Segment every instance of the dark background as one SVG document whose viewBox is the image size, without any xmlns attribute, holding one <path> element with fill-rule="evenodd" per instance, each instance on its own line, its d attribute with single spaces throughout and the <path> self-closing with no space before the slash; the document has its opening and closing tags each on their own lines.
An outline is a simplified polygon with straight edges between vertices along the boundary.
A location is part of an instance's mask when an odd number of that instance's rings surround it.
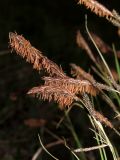
<svg viewBox="0 0 120 160">
<path fill-rule="evenodd" d="M 57 108 L 57 106 L 53 107 L 53 104 L 44 103 L 33 99 L 26 96 L 26 92 L 31 88 L 40 84 L 40 77 L 38 73 L 32 69 L 32 65 L 28 64 L 22 59 L 18 56 L 10 53 L 9 48 L 9 40 L 8 38 L 9 32 L 16 32 L 23 35 L 27 39 L 31 42 L 31 44 L 41 51 L 49 58 L 55 62 L 59 65 L 61 65 L 65 72 L 69 74 L 70 70 L 69 63 L 75 63 L 81 66 L 85 69 L 88 70 L 90 62 L 89 58 L 82 50 L 77 47 L 75 40 L 76 32 L 79 28 L 83 34 L 88 37 L 85 30 L 84 19 L 86 12 L 88 15 L 88 26 L 91 31 L 98 34 L 102 39 L 110 45 L 114 42 L 119 49 L 119 38 L 117 33 L 118 29 L 115 27 L 104 18 L 100 18 L 95 15 L 89 11 L 87 11 L 83 5 L 77 5 L 77 0 L 40 0 L 32 1 L 26 0 L 22 1 L 12 0 L 5 0 L 0 2 L 0 155 L 1 159 L 26 159 L 24 160 L 30 159 L 36 150 L 39 146 L 37 134 L 41 132 L 41 129 L 33 129 L 28 127 L 24 124 L 24 120 L 28 118 L 44 118 L 48 121 L 50 120 L 54 122 L 62 113 Z M 115 9 L 120 13 L 120 0 L 113 1 L 107 0 L 98 0 L 103 4 L 109 8 L 110 10 Z M 55 126 L 49 122 L 48 125 L 57 134 L 63 136 L 69 137 L 67 131 L 55 130 Z M 62 156 L 57 152 L 61 160 L 63 155 Z M 48 143 L 51 139 L 47 137 L 48 141 L 45 139 Z M 61 147 L 61 151 L 65 148 Z M 85 124 L 80 124 L 83 126 Z"/>
</svg>

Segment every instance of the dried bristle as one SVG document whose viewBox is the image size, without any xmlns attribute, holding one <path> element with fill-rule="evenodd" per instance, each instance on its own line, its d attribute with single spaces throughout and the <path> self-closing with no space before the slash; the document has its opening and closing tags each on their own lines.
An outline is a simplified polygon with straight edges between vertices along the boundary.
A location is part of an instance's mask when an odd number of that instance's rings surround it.
<svg viewBox="0 0 120 160">
<path fill-rule="evenodd" d="M 64 109 L 65 106 L 70 106 L 74 100 L 78 100 L 78 97 L 74 95 L 76 94 L 74 94 L 69 92 L 68 90 L 60 88 L 61 87 L 55 87 L 54 89 L 54 87 L 43 85 L 45 86 L 36 87 L 32 88 L 28 93 L 29 94 L 36 95 L 40 97 L 41 99 L 46 100 L 52 101 L 52 100 L 58 103 L 59 104 L 61 109 Z"/>
<path fill-rule="evenodd" d="M 78 77 L 79 78 L 81 78 L 82 76 L 82 78 L 87 80 L 93 84 L 94 82 L 95 84 L 95 81 L 92 75 L 83 70 L 80 66 L 78 66 L 75 64 L 70 64 L 72 68 L 72 74 Z"/>
<path fill-rule="evenodd" d="M 111 91 L 112 89 L 112 88 L 104 84 L 103 84 L 96 82 L 96 80 L 91 76 L 93 75 L 91 75 L 83 70 L 83 69 L 78 66 L 74 64 L 71 64 L 73 71 L 72 71 L 74 75 L 78 76 L 76 77 L 80 77 L 80 76 L 84 79 L 88 80 L 94 88 L 96 88 L 97 93 L 101 90 Z"/>
<path fill-rule="evenodd" d="M 116 19 L 110 19 L 109 21 L 115 26 L 119 28 L 120 28 L 120 20 L 119 20 L 115 18 Z"/>
<path fill-rule="evenodd" d="M 117 18 L 120 22 L 120 17 L 119 13 L 115 10 L 112 11 L 112 12 L 114 16 L 115 18 L 116 16 L 116 20 Z"/>
<path fill-rule="evenodd" d="M 114 25 L 120 28 L 120 17 L 118 13 L 114 10 L 112 12 L 107 9 L 106 7 L 101 4 L 96 0 L 78 0 L 78 4 L 82 4 L 86 6 L 86 8 L 87 8 L 89 9 L 97 15 L 101 17 L 104 17 Z"/>
<path fill-rule="evenodd" d="M 33 68 L 37 69 L 38 70 L 44 69 L 47 72 L 52 76 L 59 77 L 66 77 L 66 76 L 60 67 L 58 67 L 55 63 L 51 61 L 46 57 L 42 55 L 42 52 L 41 52 L 32 46 L 29 41 L 28 41 L 21 35 L 17 35 L 17 33 L 13 33 L 11 32 L 9 33 L 10 47 L 14 50 L 15 50 L 17 54 L 18 54 L 24 58 L 26 59 L 26 61 L 33 64 Z"/>
<path fill-rule="evenodd" d="M 61 89 L 65 89 L 70 91 L 70 92 L 75 94 L 82 93 L 86 93 L 90 94 L 94 96 L 96 96 L 96 95 L 98 91 L 89 81 L 85 80 L 81 80 L 70 78 L 65 79 L 57 78 L 46 77 L 42 78 L 45 80 L 45 85 L 48 85 L 52 87 L 60 87 Z"/>
<path fill-rule="evenodd" d="M 115 18 L 110 20 L 114 25 L 120 28 L 120 15 L 116 12 L 118 11 L 113 10 L 112 13 L 113 14 Z"/>
<path fill-rule="evenodd" d="M 78 3 L 81 4 L 85 5 L 86 7 L 87 8 L 88 8 L 97 15 L 101 17 L 106 17 L 107 20 L 108 18 L 108 20 L 114 17 L 111 11 L 110 11 L 104 6 L 97 1 L 95 0 L 79 0 Z"/>
</svg>

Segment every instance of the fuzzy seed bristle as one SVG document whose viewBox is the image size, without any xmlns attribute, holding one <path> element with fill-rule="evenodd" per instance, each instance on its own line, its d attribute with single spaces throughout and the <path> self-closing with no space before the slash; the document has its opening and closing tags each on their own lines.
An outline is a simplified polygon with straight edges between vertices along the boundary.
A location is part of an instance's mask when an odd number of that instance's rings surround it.
<svg viewBox="0 0 120 160">
<path fill-rule="evenodd" d="M 106 17 L 106 19 L 110 19 L 110 17 L 114 17 L 113 16 L 112 12 L 111 12 L 104 6 L 95 0 L 79 0 L 78 2 L 79 4 L 83 4 L 84 5 L 97 15 L 101 17 Z"/>
<path fill-rule="evenodd" d="M 92 75 L 83 70 L 81 67 L 74 64 L 70 64 L 70 65 L 72 68 L 72 74 L 74 74 L 77 78 L 81 78 L 87 80 L 92 83 L 95 83 L 95 81 Z"/>
<path fill-rule="evenodd" d="M 97 92 L 98 92 L 97 90 L 89 81 L 85 80 L 81 80 L 70 78 L 65 79 L 57 78 L 47 77 L 42 78 L 45 80 L 45 85 L 47 85 L 57 87 L 57 86 L 63 89 L 69 90 L 70 92 L 75 94 L 80 93 L 85 93 L 92 94 L 90 95 L 96 96 Z"/>
<path fill-rule="evenodd" d="M 71 105 L 73 101 L 78 100 L 78 97 L 74 95 L 76 94 L 71 93 L 65 89 L 61 89 L 60 87 L 55 87 L 55 88 L 53 87 L 44 85 L 44 86 L 35 87 L 28 91 L 28 94 L 32 94 L 33 95 L 37 94 L 37 97 L 38 95 L 41 99 L 46 100 L 52 101 L 52 100 L 58 103 L 59 104 L 61 109 L 64 109 L 65 106 L 69 106 Z"/>
<path fill-rule="evenodd" d="M 67 77 L 60 67 L 59 67 L 53 62 L 46 57 L 42 55 L 42 52 L 41 52 L 32 46 L 29 41 L 28 41 L 21 35 L 17 35 L 17 33 L 10 32 L 9 34 L 10 46 L 13 50 L 15 50 L 17 54 L 18 54 L 24 58 L 26 59 L 26 61 L 33 64 L 33 68 L 39 70 L 44 69 L 48 74 L 49 72 L 49 75 L 57 77 L 65 77 L 63 78 Z"/>
<path fill-rule="evenodd" d="M 96 0 L 78 0 L 78 4 L 83 4 L 86 8 L 91 10 L 93 12 L 100 17 L 104 17 L 114 25 L 120 28 L 120 17 L 118 13 L 114 10 L 112 12 L 108 10 L 105 6 L 101 4 Z"/>
</svg>

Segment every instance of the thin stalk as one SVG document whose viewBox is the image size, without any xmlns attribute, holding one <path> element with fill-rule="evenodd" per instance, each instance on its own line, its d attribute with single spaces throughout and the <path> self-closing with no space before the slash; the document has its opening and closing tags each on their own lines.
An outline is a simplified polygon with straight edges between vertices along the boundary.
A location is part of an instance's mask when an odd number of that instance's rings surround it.
<svg viewBox="0 0 120 160">
<path fill-rule="evenodd" d="M 105 66 L 111 78 L 114 79 L 110 70 L 107 64 L 100 51 L 97 46 L 90 33 L 88 29 L 87 22 L 87 15 L 85 15 L 85 27 L 87 32 L 89 36 L 97 51 Z"/>
<path fill-rule="evenodd" d="M 38 133 L 38 137 L 41 145 L 44 151 L 49 155 L 55 160 L 60 160 L 54 156 L 47 150 L 43 144 L 39 134 Z"/>
<path fill-rule="evenodd" d="M 82 146 L 76 133 L 73 125 L 68 114 L 65 112 L 67 120 L 69 124 L 69 128 L 75 141 L 78 148 L 81 148 Z M 82 160 L 86 160 L 84 153 L 82 152 L 80 155 L 80 159 Z"/>
</svg>

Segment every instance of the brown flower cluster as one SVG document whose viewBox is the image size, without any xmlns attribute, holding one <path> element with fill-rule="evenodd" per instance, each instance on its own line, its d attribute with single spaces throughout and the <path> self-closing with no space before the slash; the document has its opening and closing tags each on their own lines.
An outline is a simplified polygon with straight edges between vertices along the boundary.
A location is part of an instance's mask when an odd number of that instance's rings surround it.
<svg viewBox="0 0 120 160">
<path fill-rule="evenodd" d="M 46 77 L 42 79 L 46 80 L 45 81 L 45 85 L 53 86 L 56 87 L 58 86 L 67 90 L 69 90 L 69 92 L 76 94 L 82 93 L 86 93 L 90 94 L 94 96 L 96 96 L 97 92 L 97 89 L 87 80 L 83 80 L 70 78 L 64 79 L 56 78 Z"/>
<path fill-rule="evenodd" d="M 81 97 L 84 104 L 88 110 L 90 114 L 101 122 L 105 124 L 111 128 L 113 128 L 112 124 L 102 115 L 99 112 L 95 111 L 87 94 L 89 94 L 93 96 L 97 96 L 96 95 L 100 89 L 104 89 L 109 90 L 109 88 L 102 84 L 97 83 L 94 79 L 90 74 L 85 72 L 82 68 L 79 67 L 74 64 L 71 64 L 73 70 L 73 74 L 78 77 L 76 78 L 78 79 L 68 77 L 59 66 L 55 63 L 49 60 L 47 57 L 43 56 L 42 52 L 41 52 L 32 46 L 29 41 L 28 41 L 21 35 L 17 35 L 17 33 L 10 33 L 9 36 L 11 49 L 13 50 L 22 57 L 26 59 L 29 63 L 33 64 L 33 68 L 34 68 L 38 70 L 44 70 L 48 73 L 49 77 L 43 77 L 44 83 L 45 81 L 44 85 L 35 87 L 28 91 L 28 94 L 37 96 L 39 98 L 44 100 L 53 101 L 57 102 L 60 106 L 61 110 L 65 108 L 65 106 L 69 106 L 75 101 L 80 101 Z"/>
<path fill-rule="evenodd" d="M 44 86 L 35 87 L 30 90 L 29 90 L 28 94 L 34 94 L 32 95 L 36 94 L 40 99 L 52 101 L 54 100 L 55 101 L 59 104 L 61 109 L 63 109 L 65 105 L 66 106 L 70 106 L 75 99 L 77 102 L 78 98 L 76 95 L 70 92 L 65 89 L 62 88 L 62 89 L 59 87 L 48 86 L 44 85 Z"/>
<path fill-rule="evenodd" d="M 106 7 L 105 7 L 101 4 L 95 0 L 79 0 L 78 2 L 79 4 L 83 4 L 87 7 L 86 8 L 92 9 L 90 10 L 99 16 L 102 17 L 107 17 L 105 18 L 109 19 L 114 16 L 113 15 Z"/>
<path fill-rule="evenodd" d="M 47 57 L 43 56 L 42 52 L 41 52 L 32 46 L 29 41 L 28 41 L 21 35 L 17 35 L 17 33 L 9 33 L 10 45 L 12 49 L 13 50 L 17 51 L 15 52 L 27 60 L 26 61 L 33 64 L 33 68 L 37 69 L 38 70 L 45 70 L 49 75 L 49 77 L 44 77 L 43 79 L 45 82 L 46 83 L 42 86 L 35 87 L 28 92 L 28 94 L 36 95 L 45 100 L 46 99 L 50 101 L 53 100 L 57 102 L 58 102 L 62 109 L 65 106 L 69 106 L 71 105 L 73 101 L 78 100 L 79 94 L 83 93 L 87 93 L 95 96 L 97 94 L 98 90 L 92 85 L 90 81 L 71 78 L 65 75 L 65 74 L 59 66 L 55 63 L 49 60 Z"/>
<path fill-rule="evenodd" d="M 33 68 L 39 70 L 43 69 L 51 75 L 53 76 L 62 77 L 66 77 L 65 73 L 63 72 L 61 68 L 57 66 L 54 62 L 51 61 L 46 57 L 42 55 L 42 52 L 41 52 L 32 46 L 29 41 L 26 40 L 22 35 L 18 35 L 17 33 L 10 32 L 9 35 L 10 43 L 10 47 L 14 50 L 15 50 L 17 54 L 18 54 L 24 58 L 26 59 L 26 61 L 33 64 Z"/>
<path fill-rule="evenodd" d="M 114 25 L 118 27 L 120 27 L 120 17 L 118 13 L 114 10 L 112 12 L 108 10 L 105 6 L 101 4 L 96 0 L 78 0 L 78 4 L 82 4 L 88 9 L 89 9 L 97 15 L 101 17 L 104 17 Z"/>
</svg>

